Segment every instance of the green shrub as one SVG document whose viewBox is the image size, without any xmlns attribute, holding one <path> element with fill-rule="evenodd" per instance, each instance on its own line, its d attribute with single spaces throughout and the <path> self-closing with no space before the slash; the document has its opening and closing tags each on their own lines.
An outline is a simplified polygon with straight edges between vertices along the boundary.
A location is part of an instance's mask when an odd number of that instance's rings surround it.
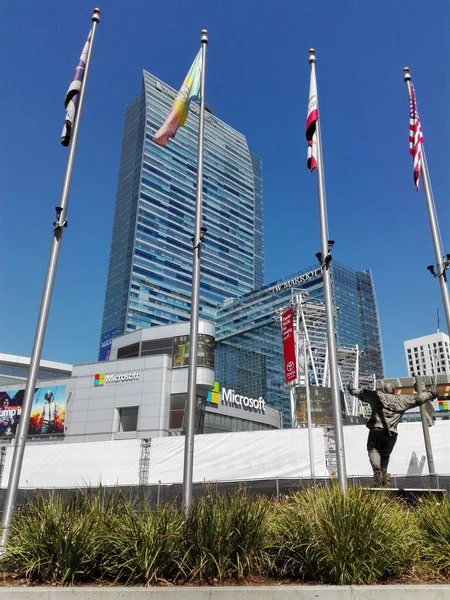
<svg viewBox="0 0 450 600">
<path fill-rule="evenodd" d="M 420 557 L 424 567 L 443 573 L 450 574 L 450 503 L 447 497 L 442 502 L 431 497 L 419 503 L 415 512 L 420 533 L 421 542 L 420 547 Z"/>
<path fill-rule="evenodd" d="M 313 489 L 297 493 L 279 506 L 274 521 L 274 543 L 272 551 L 277 575 L 342 585 L 347 584 L 366 584 L 373 583 L 388 576 L 403 573 L 416 560 L 417 532 L 414 520 L 403 505 L 390 499 L 384 492 L 373 493 L 361 488 L 349 488 L 343 495 L 336 485 L 330 488 Z"/>
<path fill-rule="evenodd" d="M 107 510 L 102 505 L 102 495 L 100 491 L 96 493 L 76 493 L 68 500 L 54 493 L 48 499 L 44 499 L 39 493 L 35 493 L 33 500 L 29 500 L 15 515 L 12 522 L 5 554 L 3 558 L 4 566 L 9 572 L 36 582 L 71 584 L 81 581 L 89 581 L 100 577 L 100 566 L 102 558 L 102 526 Z"/>
<path fill-rule="evenodd" d="M 181 509 L 173 505 L 161 505 L 152 511 L 145 500 L 137 504 L 118 493 L 110 495 L 105 502 L 103 490 L 78 493 L 68 499 L 55 494 L 45 501 L 39 493 L 15 513 L 2 562 L 2 570 L 35 582 L 70 584 L 100 580 L 107 580 L 129 584 L 153 584 L 163 581 L 220 581 L 260 575 L 301 579 L 336 584 L 368 584 L 407 572 L 411 566 L 420 566 L 419 557 L 428 568 L 448 573 L 450 569 L 450 503 L 425 500 L 414 513 L 382 491 L 372 492 L 359 488 L 349 488 L 343 495 L 337 486 L 299 492 L 279 503 L 262 498 L 248 498 L 242 490 L 228 496 L 207 494 L 193 504 L 189 517 L 185 520 Z"/>
<path fill-rule="evenodd" d="M 109 521 L 108 530 L 104 532 L 104 538 L 105 558 L 102 566 L 107 577 L 130 584 L 153 584 L 162 580 L 174 580 L 183 575 L 183 560 L 182 548 L 183 516 L 180 509 L 172 505 L 161 505 L 152 511 L 146 504 L 138 512 L 131 501 L 124 501 L 121 505 L 120 510 Z"/>
<path fill-rule="evenodd" d="M 267 564 L 268 524 L 269 501 L 262 498 L 247 498 L 242 490 L 228 496 L 218 495 L 205 495 L 193 504 L 189 517 L 186 522 L 184 532 L 186 552 L 185 561 L 186 571 L 190 579 L 212 580 L 216 579 L 220 581 L 227 578 L 240 578 L 261 573 Z"/>
</svg>

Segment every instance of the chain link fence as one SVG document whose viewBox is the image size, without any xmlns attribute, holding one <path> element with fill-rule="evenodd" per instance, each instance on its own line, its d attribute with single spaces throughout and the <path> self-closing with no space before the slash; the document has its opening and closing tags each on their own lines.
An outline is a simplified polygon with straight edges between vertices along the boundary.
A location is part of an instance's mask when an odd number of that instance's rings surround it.
<svg viewBox="0 0 450 600">
<path fill-rule="evenodd" d="M 145 485 L 78 488 L 47 488 L 41 489 L 23 488 L 18 490 L 17 503 L 22 504 L 28 499 L 32 499 L 36 491 L 45 497 L 56 493 L 69 498 L 77 491 L 83 490 L 87 493 L 101 493 L 105 502 L 115 493 L 119 492 L 132 498 L 135 503 L 147 503 L 152 506 L 156 506 L 162 503 L 182 503 L 182 484 L 165 484 L 159 483 Z M 329 478 L 281 478 L 238 481 L 194 483 L 192 492 L 194 500 L 205 494 L 228 494 L 240 489 L 248 496 L 263 496 L 274 499 L 278 499 L 288 496 L 297 491 L 312 486 L 328 486 L 333 481 Z M 391 475 L 390 489 L 400 490 L 399 495 L 405 497 L 401 492 L 419 490 L 441 490 L 441 494 L 450 495 L 450 475 L 431 474 L 433 475 Z M 347 481 L 349 486 L 373 487 L 373 479 L 368 476 L 350 476 Z M 0 489 L 0 506 L 2 512 L 6 494 L 6 489 Z"/>
</svg>

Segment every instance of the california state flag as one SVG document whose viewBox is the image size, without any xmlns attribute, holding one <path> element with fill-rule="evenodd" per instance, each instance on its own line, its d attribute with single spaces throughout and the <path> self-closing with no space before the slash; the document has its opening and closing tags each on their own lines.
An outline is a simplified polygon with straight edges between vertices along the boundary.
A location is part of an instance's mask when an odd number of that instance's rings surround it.
<svg viewBox="0 0 450 600">
<path fill-rule="evenodd" d="M 310 87 L 306 126 L 306 138 L 308 143 L 307 160 L 307 166 L 312 172 L 317 166 L 317 150 L 316 129 L 317 121 L 319 117 L 318 107 L 317 88 L 314 61 L 311 66 L 311 72 Z"/>
</svg>

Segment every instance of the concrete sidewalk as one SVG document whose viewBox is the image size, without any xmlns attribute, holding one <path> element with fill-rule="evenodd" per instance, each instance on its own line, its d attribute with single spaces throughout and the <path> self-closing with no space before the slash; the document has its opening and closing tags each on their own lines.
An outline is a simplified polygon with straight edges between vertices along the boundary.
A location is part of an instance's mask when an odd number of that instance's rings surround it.
<svg viewBox="0 0 450 600">
<path fill-rule="evenodd" d="M 148 598 L 152 600 L 373 600 L 377 599 L 390 600 L 450 600 L 450 585 L 412 585 L 334 586 L 298 586 L 275 585 L 267 586 L 191 587 L 45 587 L 0 587 L 0 600 L 143 600 Z"/>
</svg>

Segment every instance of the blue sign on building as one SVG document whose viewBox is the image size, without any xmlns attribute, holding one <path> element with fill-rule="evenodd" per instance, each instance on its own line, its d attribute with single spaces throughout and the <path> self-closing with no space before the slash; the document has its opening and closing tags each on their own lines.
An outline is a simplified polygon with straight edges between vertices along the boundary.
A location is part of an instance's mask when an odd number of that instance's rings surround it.
<svg viewBox="0 0 450 600">
<path fill-rule="evenodd" d="M 98 358 L 99 361 L 105 361 L 109 360 L 111 345 L 114 338 L 119 336 L 120 332 L 120 328 L 116 328 L 105 333 L 101 337 Z"/>
</svg>

